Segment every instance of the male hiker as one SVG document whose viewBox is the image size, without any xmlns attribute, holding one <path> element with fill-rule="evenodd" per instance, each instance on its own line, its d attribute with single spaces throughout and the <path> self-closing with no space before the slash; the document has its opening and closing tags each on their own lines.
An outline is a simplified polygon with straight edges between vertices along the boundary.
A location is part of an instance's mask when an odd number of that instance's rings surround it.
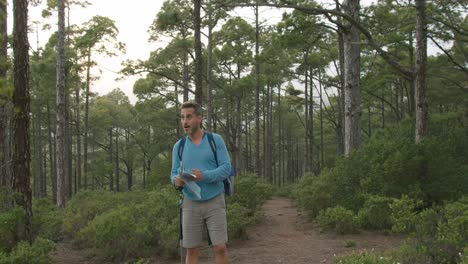
<svg viewBox="0 0 468 264">
<path fill-rule="evenodd" d="M 192 101 L 186 101 L 181 108 L 181 124 L 186 135 L 185 140 L 181 139 L 173 146 L 171 180 L 176 187 L 183 188 L 184 197 L 182 207 L 182 246 L 187 249 L 186 264 L 199 263 L 199 254 L 202 241 L 204 226 L 206 225 L 210 240 L 213 246 L 216 263 L 221 264 L 228 263 L 227 246 L 227 226 L 223 180 L 229 176 L 231 171 L 230 157 L 222 138 L 219 134 L 205 132 L 201 127 L 203 117 L 200 105 Z M 193 174 L 182 178 L 186 181 L 191 180 L 190 184 L 195 183 L 199 187 L 200 197 L 181 178 L 182 173 Z M 182 141 L 183 147 L 179 146 Z"/>
</svg>

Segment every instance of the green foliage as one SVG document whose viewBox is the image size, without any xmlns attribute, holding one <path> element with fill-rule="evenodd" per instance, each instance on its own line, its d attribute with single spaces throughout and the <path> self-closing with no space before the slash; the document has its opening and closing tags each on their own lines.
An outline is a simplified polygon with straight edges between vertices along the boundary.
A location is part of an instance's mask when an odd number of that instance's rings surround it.
<svg viewBox="0 0 468 264">
<path fill-rule="evenodd" d="M 416 224 L 415 221 L 416 212 L 416 208 L 422 205 L 422 200 L 415 200 L 410 198 L 406 195 L 402 195 L 401 199 L 395 199 L 390 205 L 391 213 L 392 231 L 398 233 L 408 233 L 415 228 Z"/>
<path fill-rule="evenodd" d="M 3 252 L 8 252 L 14 248 L 18 242 L 19 234 L 24 232 L 24 218 L 25 214 L 23 209 L 19 207 L 14 207 L 11 209 L 6 211 L 0 212 L 0 252 L 5 251 Z"/>
<path fill-rule="evenodd" d="M 245 207 L 236 202 L 235 203 L 231 203 L 227 205 L 227 212 L 228 230 L 228 234 L 229 238 L 240 238 L 245 237 L 246 228 L 254 223 L 255 219 L 253 217 L 249 217 L 249 210 Z"/>
<path fill-rule="evenodd" d="M 31 246 L 27 241 L 22 241 L 16 246 L 12 252 L 8 253 L 2 253 L 0 250 L 0 264 L 46 264 L 51 262 L 49 255 L 50 252 L 55 249 L 55 245 L 52 241 L 38 237 Z"/>
<path fill-rule="evenodd" d="M 294 192 L 294 196 L 299 206 L 305 209 L 306 212 L 312 217 L 316 217 L 319 213 L 321 211 L 336 204 L 335 200 L 333 199 L 333 195 L 335 192 L 334 187 L 337 185 L 333 185 L 329 180 L 328 176 L 331 170 L 325 170 L 322 174 L 316 177 L 312 175 L 307 175 L 301 179 L 297 185 Z"/>
<path fill-rule="evenodd" d="M 409 233 L 411 239 L 401 248 L 393 253 L 394 257 L 404 263 L 456 263 L 464 249 L 468 243 L 468 201 L 466 197 L 452 203 L 448 203 L 443 207 L 428 208 L 418 212 L 413 211 L 415 203 L 406 197 L 402 197 L 402 199 L 396 201 L 392 206 L 392 212 L 396 208 L 405 208 L 402 210 L 396 210 L 401 217 L 395 217 L 397 226 L 392 230 L 400 230 Z M 407 206 L 402 206 L 402 201 L 406 201 Z"/>
<path fill-rule="evenodd" d="M 316 220 L 321 228 L 325 230 L 332 230 L 340 234 L 346 234 L 353 233 L 357 232 L 358 228 L 358 222 L 357 218 L 353 212 L 353 211 L 347 209 L 341 206 L 335 206 L 337 207 L 328 208 L 325 210 L 320 212 Z"/>
<path fill-rule="evenodd" d="M 249 210 L 249 216 L 253 216 L 255 212 L 259 211 L 262 204 L 266 200 L 272 195 L 274 190 L 272 186 L 266 183 L 261 179 L 254 175 L 241 175 L 235 177 L 234 196 L 230 197 L 227 197 L 227 202 L 228 204 L 237 202 L 238 203 Z"/>
<path fill-rule="evenodd" d="M 367 229 L 378 229 L 376 230 L 385 229 L 389 229 L 392 227 L 391 218 L 391 213 L 390 206 L 393 200 L 393 199 L 386 197 L 371 195 L 366 201 L 363 206 L 358 213 L 358 217 L 360 222 L 360 226 Z"/>
<path fill-rule="evenodd" d="M 32 223 L 33 229 L 33 233 L 43 238 L 56 242 L 62 238 L 63 214 L 49 199 L 34 199 L 32 204 L 33 214 Z"/>
<path fill-rule="evenodd" d="M 463 252 L 460 257 L 460 261 L 457 263 L 462 264 L 468 264 L 468 247 L 465 247 Z"/>
<path fill-rule="evenodd" d="M 134 191 L 125 193 L 95 192 L 88 192 L 84 195 L 74 199 L 70 202 L 65 221 L 69 227 L 73 226 L 77 227 L 76 231 L 70 233 L 75 243 L 83 247 L 101 249 L 108 258 L 119 260 L 148 255 L 151 251 L 168 254 L 176 254 L 178 239 L 178 217 L 177 196 L 172 188 L 165 188 L 157 191 L 143 192 Z"/>
<path fill-rule="evenodd" d="M 333 263 L 338 264 L 394 264 L 395 262 L 389 257 L 384 256 L 380 256 L 374 253 L 364 252 L 353 252 L 353 253 L 347 256 L 343 256 L 337 257 L 334 258 Z"/>
</svg>

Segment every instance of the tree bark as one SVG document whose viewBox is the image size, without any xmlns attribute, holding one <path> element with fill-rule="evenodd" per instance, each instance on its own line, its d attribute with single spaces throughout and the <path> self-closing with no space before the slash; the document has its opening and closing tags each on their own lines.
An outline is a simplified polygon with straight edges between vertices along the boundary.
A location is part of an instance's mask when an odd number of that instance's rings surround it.
<svg viewBox="0 0 468 264">
<path fill-rule="evenodd" d="M 81 150 L 81 137 L 80 108 L 80 90 L 78 86 L 75 90 L 76 110 L 76 161 L 75 168 L 76 166 L 77 182 L 77 187 L 78 191 L 82 189 L 82 174 L 81 167 L 82 169 Z"/>
<path fill-rule="evenodd" d="M 65 5 L 64 0 L 58 0 L 58 28 L 57 51 L 57 65 L 56 69 L 57 78 L 56 91 L 57 95 L 56 100 L 57 107 L 56 114 L 57 121 L 56 128 L 56 153 L 57 185 L 57 205 L 61 208 L 65 208 L 67 199 L 69 196 L 69 175 L 66 156 L 67 154 L 67 148 L 65 144 L 66 140 L 66 125 L 65 112 L 67 111 L 65 108 L 65 69 L 64 46 L 64 36 L 65 14 L 64 16 Z"/>
<path fill-rule="evenodd" d="M 51 121 L 50 104 L 48 99 L 47 101 L 47 106 L 48 132 L 48 146 L 49 156 L 50 172 L 50 176 L 52 192 L 52 199 L 55 204 L 57 203 L 57 180 L 56 167 L 55 148 L 54 149 L 55 143 L 52 136 L 52 126 Z"/>
<path fill-rule="evenodd" d="M 91 57 L 91 50 L 89 47 L 87 57 L 86 75 L 86 79 L 85 102 L 84 124 L 83 147 L 83 166 L 84 184 L 85 190 L 88 186 L 88 133 L 89 127 L 88 129 L 89 123 L 88 125 L 89 117 L 89 104 L 90 88 L 90 84 L 91 80 L 90 79 Z"/>
<path fill-rule="evenodd" d="M 256 5 L 254 10 L 255 14 L 255 62 L 256 89 L 255 92 L 255 134 L 256 132 L 255 139 L 255 171 L 258 176 L 262 175 L 261 174 L 261 170 L 260 149 L 260 128 L 261 130 L 260 123 L 260 73 L 259 50 L 259 13 L 258 0 L 257 0 Z"/>
<path fill-rule="evenodd" d="M 361 141 L 361 126 L 360 122 L 361 114 L 360 100 L 361 102 L 360 86 L 360 32 L 355 24 L 349 24 L 347 21 L 347 30 L 344 34 L 344 71 L 345 85 L 344 89 L 345 107 L 345 155 L 348 155 L 359 148 Z M 359 0 L 345 0 L 343 5 L 345 13 L 352 17 L 355 21 L 359 22 Z"/>
<path fill-rule="evenodd" d="M 194 34 L 195 64 L 195 100 L 198 104 L 202 105 L 203 97 L 203 92 L 202 87 L 203 89 L 202 70 L 202 57 L 201 30 L 201 20 L 200 16 L 201 10 L 201 0 L 194 0 Z"/>
<path fill-rule="evenodd" d="M 17 203 L 25 209 L 25 238 L 32 242 L 32 225 L 31 221 L 32 215 L 32 201 L 30 183 L 30 152 L 29 129 L 30 120 L 29 116 L 30 112 L 29 75 L 29 54 L 28 56 L 29 47 L 27 31 L 28 7 L 28 0 L 14 0 L 13 12 L 14 14 L 14 21 L 13 32 L 14 38 L 13 42 L 14 64 L 13 70 L 14 74 L 14 86 L 13 103 L 15 111 L 13 117 L 14 145 L 14 189 L 22 195 L 17 199 Z"/>
<path fill-rule="evenodd" d="M 10 162 L 8 134 L 8 122 L 9 124 L 8 105 L 10 101 L 11 103 L 11 98 L 5 95 L 1 95 L 0 98 L 0 186 L 8 186 L 10 181 L 11 181 L 11 177 L 9 173 L 7 173 L 7 167 L 9 167 Z M 8 47 L 7 16 L 7 0 L 0 0 L 0 80 L 5 83 L 7 78 L 7 51 Z"/>
<path fill-rule="evenodd" d="M 426 72 L 427 50 L 427 30 L 426 25 L 425 4 L 425 0 L 416 0 L 416 45 L 415 86 L 416 123 L 415 143 L 419 143 L 426 137 L 427 133 L 428 111 L 428 105 L 426 97 Z"/>
</svg>

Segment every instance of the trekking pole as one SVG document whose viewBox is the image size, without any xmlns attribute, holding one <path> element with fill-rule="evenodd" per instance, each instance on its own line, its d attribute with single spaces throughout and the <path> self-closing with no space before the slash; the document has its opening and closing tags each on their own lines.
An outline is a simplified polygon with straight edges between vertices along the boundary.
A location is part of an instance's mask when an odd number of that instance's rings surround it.
<svg viewBox="0 0 468 264">
<path fill-rule="evenodd" d="M 182 210 L 183 197 L 182 188 L 178 188 L 179 194 L 178 206 L 179 208 L 179 241 L 180 259 L 180 263 L 183 264 L 184 264 L 184 251 L 182 243 L 183 239 L 182 226 Z"/>
</svg>

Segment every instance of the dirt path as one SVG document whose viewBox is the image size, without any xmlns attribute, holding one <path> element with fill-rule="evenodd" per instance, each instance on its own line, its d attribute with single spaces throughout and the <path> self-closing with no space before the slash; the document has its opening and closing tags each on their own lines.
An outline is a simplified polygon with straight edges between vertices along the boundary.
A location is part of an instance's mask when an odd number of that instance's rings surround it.
<svg viewBox="0 0 468 264">
<path fill-rule="evenodd" d="M 363 232 L 358 234 L 341 236 L 328 233 L 320 233 L 318 229 L 306 221 L 305 217 L 292 204 L 290 200 L 286 198 L 274 197 L 263 205 L 264 216 L 262 222 L 247 230 L 248 240 L 236 240 L 229 243 L 228 248 L 231 264 L 263 264 L 278 263 L 299 264 L 332 263 L 334 255 L 341 255 L 358 250 L 381 250 L 397 246 L 402 243 L 402 239 L 377 233 Z M 210 248 L 204 248 L 201 255 L 201 264 L 214 263 L 213 254 Z M 54 263 L 71 263 L 70 256 L 75 256 L 76 252 L 72 252 L 65 262 L 60 261 L 57 257 L 66 253 L 67 249 L 59 248 L 58 253 L 54 258 Z M 151 262 L 159 264 L 165 263 L 176 264 L 179 260 L 160 260 L 155 259 Z M 346 247 L 347 241 L 353 241 L 355 247 Z M 92 263 L 81 257 L 81 261 L 72 263 Z"/>
</svg>

